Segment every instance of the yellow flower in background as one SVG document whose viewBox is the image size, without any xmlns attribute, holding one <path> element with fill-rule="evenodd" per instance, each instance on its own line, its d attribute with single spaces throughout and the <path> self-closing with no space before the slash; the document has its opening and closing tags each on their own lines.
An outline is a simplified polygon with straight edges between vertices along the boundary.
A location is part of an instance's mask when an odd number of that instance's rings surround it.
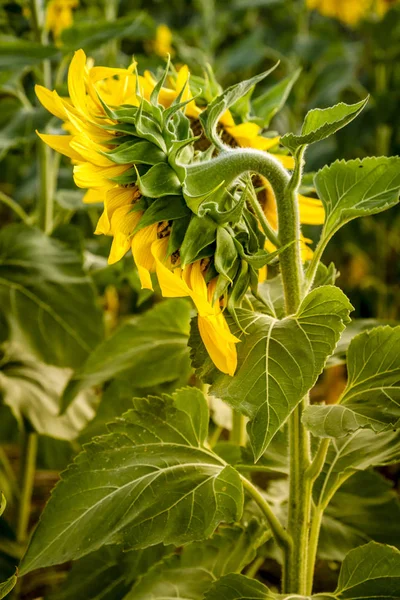
<svg viewBox="0 0 400 600">
<path fill-rule="evenodd" d="M 55 41 L 59 43 L 62 31 L 72 26 L 73 22 L 73 9 L 77 7 L 79 3 L 78 0 L 49 0 L 46 10 L 46 29 L 52 32 Z"/>
<path fill-rule="evenodd" d="M 323 15 L 331 18 L 335 18 L 352 27 L 356 26 L 362 19 L 375 12 L 381 17 L 393 6 L 399 3 L 399 0 L 307 0 L 307 6 L 310 10 L 315 9 Z"/>
<path fill-rule="evenodd" d="M 400 0 L 375 0 L 374 7 L 379 17 L 383 17 L 389 9 L 395 6 L 396 5 L 400 4 Z"/>
<path fill-rule="evenodd" d="M 164 24 L 159 24 L 156 29 L 156 36 L 153 42 L 152 47 L 154 52 L 160 57 L 164 58 L 168 55 L 172 56 L 174 55 L 174 51 L 172 47 L 172 42 L 173 36 L 171 31 L 168 26 Z"/>
<path fill-rule="evenodd" d="M 371 5 L 371 0 L 307 0 L 307 7 L 310 9 L 315 9 L 323 15 L 328 17 L 335 18 L 352 27 L 356 26 L 361 19 L 369 12 Z"/>
</svg>

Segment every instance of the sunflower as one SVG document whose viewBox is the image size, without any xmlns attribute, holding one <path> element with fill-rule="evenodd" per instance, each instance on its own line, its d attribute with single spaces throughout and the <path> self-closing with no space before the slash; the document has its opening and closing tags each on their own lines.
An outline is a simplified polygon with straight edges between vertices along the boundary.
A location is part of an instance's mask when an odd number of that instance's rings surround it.
<svg viewBox="0 0 400 600">
<path fill-rule="evenodd" d="M 64 135 L 39 134 L 42 140 L 55 150 L 70 158 L 73 164 L 73 177 L 77 186 L 86 190 L 84 202 L 104 202 L 104 208 L 94 233 L 113 237 L 109 257 L 110 265 L 121 260 L 128 251 L 132 252 L 143 289 L 153 289 L 154 273 L 164 297 L 188 297 L 193 301 L 198 313 L 198 330 L 211 360 L 220 371 L 233 376 L 237 365 L 236 344 L 240 341 L 230 330 L 226 316 L 226 309 L 238 324 L 235 309 L 239 307 L 249 287 L 256 293 L 258 273 L 271 259 L 265 247 L 266 239 L 255 217 L 246 204 L 247 192 L 240 183 L 228 190 L 220 186 L 209 190 L 199 204 L 190 196 L 187 173 L 197 170 L 198 162 L 192 165 L 195 152 L 191 123 L 199 117 L 202 109 L 196 105 L 188 85 L 189 71 L 185 66 L 166 84 L 170 65 L 158 81 L 149 73 L 139 76 L 135 64 L 125 69 L 97 67 L 88 61 L 82 49 L 75 53 L 68 71 L 68 98 L 62 98 L 55 92 L 37 85 L 36 94 L 46 109 L 63 121 Z M 250 138 L 260 147 L 262 137 L 254 127 L 250 131 L 235 125 L 224 114 L 222 122 L 236 138 L 238 145 L 245 145 Z M 272 222 L 273 218 L 271 199 L 264 208 Z M 313 200 L 309 210 L 319 210 L 318 201 Z M 199 175 L 202 186 L 205 177 Z"/>
<path fill-rule="evenodd" d="M 126 69 L 88 66 L 83 50 L 75 52 L 69 68 L 68 77 L 69 98 L 62 98 L 55 92 L 36 85 L 36 93 L 43 106 L 62 121 L 68 135 L 55 135 L 39 134 L 42 140 L 56 151 L 70 158 L 74 165 L 73 174 L 76 185 L 87 190 L 84 200 L 88 202 L 104 201 L 104 209 L 94 233 L 113 236 L 108 263 L 116 263 L 131 249 L 143 288 L 153 289 L 151 273 L 156 273 L 164 297 L 190 297 L 198 310 L 198 327 L 205 346 L 216 367 L 226 374 L 234 375 L 237 363 L 235 344 L 239 341 L 230 331 L 224 315 L 226 300 L 223 294 L 216 296 L 218 273 L 211 265 L 211 260 L 202 258 L 183 265 L 179 249 L 183 242 L 190 214 L 180 191 L 180 184 L 177 174 L 168 164 L 167 157 L 171 161 L 173 142 L 185 144 L 185 140 L 173 139 L 169 147 L 165 144 L 166 130 L 160 125 L 157 129 L 149 117 L 164 116 L 157 99 L 155 105 L 148 101 L 157 84 L 148 77 L 137 76 L 134 65 Z M 169 114 L 168 131 L 171 138 L 171 122 L 176 115 L 177 129 L 182 129 L 190 142 L 189 120 L 186 127 L 176 107 Z M 168 214 L 169 220 L 161 219 L 163 201 Z M 158 183 L 160 177 L 167 182 L 160 191 Z M 160 99 L 168 97 L 168 90 L 160 91 Z M 153 114 L 146 115 L 143 106 Z M 165 103 L 171 107 L 173 99 Z"/>
</svg>

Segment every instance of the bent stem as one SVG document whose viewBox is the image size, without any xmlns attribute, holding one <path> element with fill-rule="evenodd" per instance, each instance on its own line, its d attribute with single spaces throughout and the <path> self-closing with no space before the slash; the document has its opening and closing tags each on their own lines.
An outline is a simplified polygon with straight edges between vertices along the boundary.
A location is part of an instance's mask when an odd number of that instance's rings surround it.
<svg viewBox="0 0 400 600">
<path fill-rule="evenodd" d="M 292 541 L 289 535 L 275 515 L 267 501 L 261 493 L 248 479 L 241 475 L 242 484 L 244 488 L 258 505 L 264 514 L 274 537 L 278 545 L 285 555 L 292 544 Z"/>
</svg>

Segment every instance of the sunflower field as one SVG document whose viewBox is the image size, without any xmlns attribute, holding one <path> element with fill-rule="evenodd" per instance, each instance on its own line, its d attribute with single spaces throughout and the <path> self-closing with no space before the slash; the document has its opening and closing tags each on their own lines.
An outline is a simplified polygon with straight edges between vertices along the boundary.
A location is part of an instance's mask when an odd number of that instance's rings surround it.
<svg viewBox="0 0 400 600">
<path fill-rule="evenodd" d="M 25 600 L 400 600 L 400 0 L 0 0 L 0 599 Z"/>
</svg>

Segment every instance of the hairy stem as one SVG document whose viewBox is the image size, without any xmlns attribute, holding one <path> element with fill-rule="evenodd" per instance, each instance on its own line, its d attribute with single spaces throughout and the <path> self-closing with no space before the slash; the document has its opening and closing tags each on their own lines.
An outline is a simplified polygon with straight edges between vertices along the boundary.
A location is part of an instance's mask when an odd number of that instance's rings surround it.
<svg viewBox="0 0 400 600">
<path fill-rule="evenodd" d="M 262 511 L 269 525 L 273 535 L 279 547 L 280 547 L 285 554 L 292 544 L 292 540 L 272 510 L 267 501 L 258 489 L 245 477 L 241 476 L 242 483 L 244 488 L 258 505 Z"/>
<path fill-rule="evenodd" d="M 311 595 L 313 586 L 315 564 L 316 562 L 318 544 L 323 514 L 323 510 L 318 505 L 313 512 L 308 551 L 308 560 L 306 580 L 306 592 L 304 593 Z"/>
</svg>

